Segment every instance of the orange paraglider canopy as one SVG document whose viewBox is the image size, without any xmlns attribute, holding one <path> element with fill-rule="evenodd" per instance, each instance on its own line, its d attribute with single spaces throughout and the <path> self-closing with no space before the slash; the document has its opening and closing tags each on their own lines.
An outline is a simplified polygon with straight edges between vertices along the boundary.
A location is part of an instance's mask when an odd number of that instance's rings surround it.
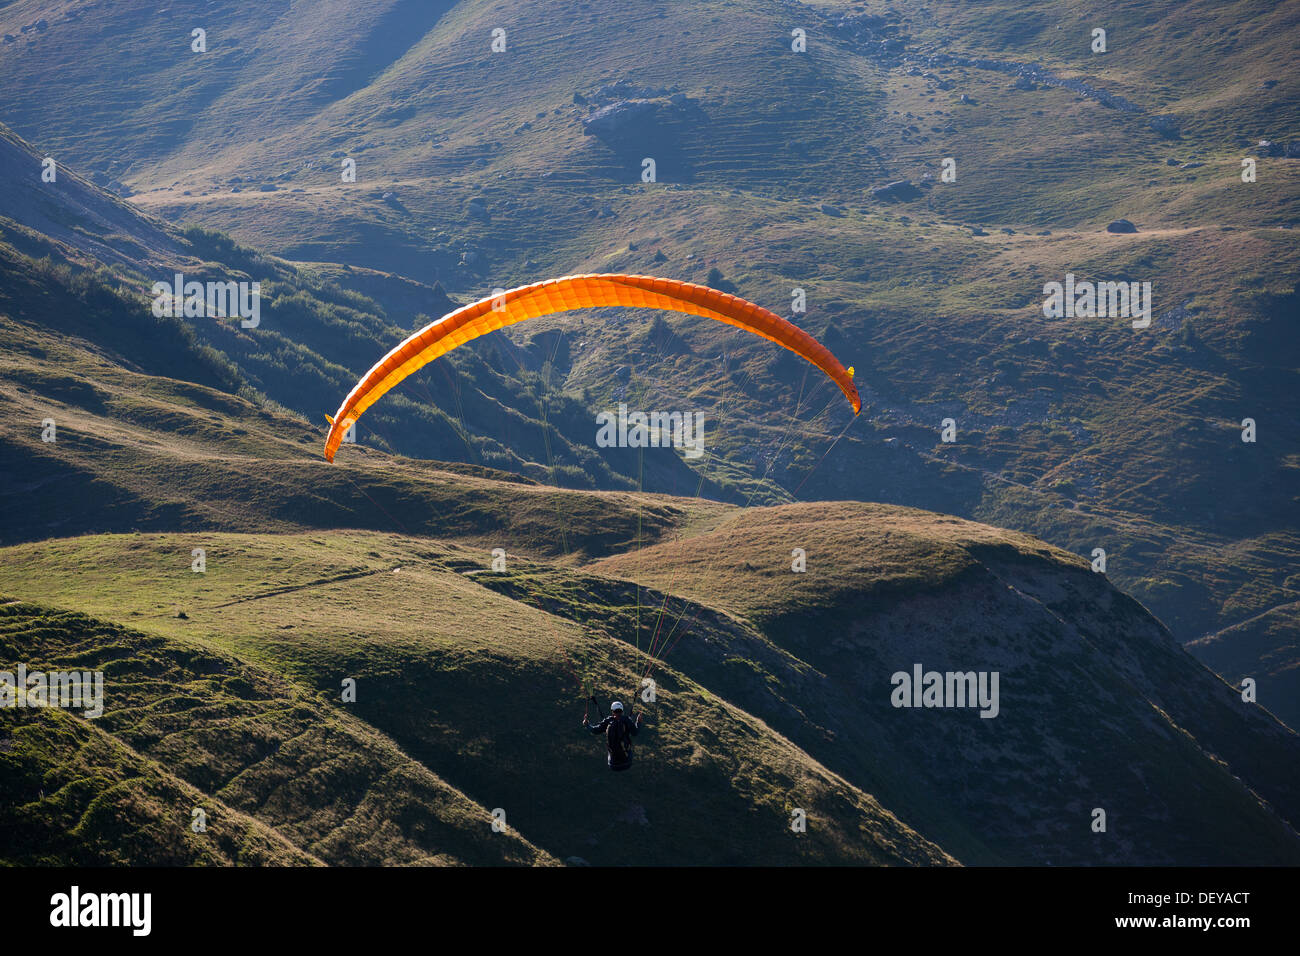
<svg viewBox="0 0 1300 956">
<path fill-rule="evenodd" d="M 331 462 L 347 430 L 373 403 L 409 375 L 440 356 L 477 337 L 524 320 L 570 310 L 597 307 L 655 308 L 702 316 L 738 327 L 781 345 L 821 369 L 840 387 L 858 415 L 862 405 L 850 371 L 813 337 L 772 312 L 736 296 L 693 283 L 639 275 L 599 274 L 563 277 L 519 287 L 459 308 L 409 336 L 372 367 L 348 394 L 331 421 L 323 455 Z"/>
</svg>

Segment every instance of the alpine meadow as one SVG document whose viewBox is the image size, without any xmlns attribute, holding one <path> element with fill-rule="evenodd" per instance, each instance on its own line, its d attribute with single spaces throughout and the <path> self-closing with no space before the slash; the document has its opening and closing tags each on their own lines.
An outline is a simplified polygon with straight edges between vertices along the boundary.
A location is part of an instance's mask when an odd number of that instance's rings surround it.
<svg viewBox="0 0 1300 956">
<path fill-rule="evenodd" d="M 11 0 L 0 8 L 0 865 L 28 873 L 94 867 L 106 891 L 114 873 L 145 867 L 779 867 L 1034 868 L 1300 866 L 1300 3 L 1265 0 L 865 0 L 173 0 Z M 68 875 L 52 925 L 88 926 Z"/>
</svg>

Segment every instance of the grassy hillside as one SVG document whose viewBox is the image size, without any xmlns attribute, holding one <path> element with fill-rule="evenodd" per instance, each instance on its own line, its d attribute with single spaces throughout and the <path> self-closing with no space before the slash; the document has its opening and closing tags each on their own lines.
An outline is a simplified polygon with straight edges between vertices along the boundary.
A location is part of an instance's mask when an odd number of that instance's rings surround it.
<svg viewBox="0 0 1300 956">
<path fill-rule="evenodd" d="M 595 863 L 909 863 L 951 862 L 868 796 L 817 765 L 789 742 L 686 683 L 658 712 L 645 742 L 644 769 L 618 793 L 609 793 L 600 746 L 579 729 L 575 665 L 603 687 L 629 686 L 637 664 L 608 640 L 593 640 L 578 629 L 495 596 L 464 575 L 427 563 L 427 551 L 384 537 L 332 537 L 323 553 L 312 538 L 207 538 L 213 577 L 188 571 L 156 576 L 173 549 L 169 536 L 71 539 L 47 558 L 64 568 L 71 548 L 91 567 L 104 548 L 113 554 L 114 580 L 92 574 L 53 599 L 128 619 L 141 631 L 108 628 L 120 656 L 116 667 L 102 659 L 106 625 L 25 605 L 9 604 L 16 626 L 9 655 L 19 650 L 40 665 L 55 667 L 94 646 L 106 671 L 108 711 L 98 727 L 167 765 L 180 779 L 274 827 L 294 844 L 332 863 L 546 863 L 534 846 Z M 187 612 L 156 616 L 139 598 L 148 593 L 165 594 L 182 573 L 204 583 Z M 343 574 L 320 559 L 401 554 L 401 571 Z M 257 580 L 277 576 L 282 561 L 309 579 L 286 588 L 263 592 Z M 786 807 L 793 800 L 817 821 L 803 840 L 790 833 Z M 498 838 L 491 830 L 491 810 L 505 808 L 510 831 L 530 842 Z M 98 628 L 97 640 L 69 647 L 64 632 Z M 337 703 L 344 676 L 357 680 L 356 705 Z"/>
<path fill-rule="evenodd" d="M 108 673 L 110 711 L 99 724 L 206 792 L 281 830 L 291 842 L 321 857 L 321 824 L 305 842 L 244 795 L 266 791 L 250 773 L 279 779 L 281 754 L 262 737 L 298 741 L 296 772 L 361 745 L 347 734 L 373 733 L 480 807 L 503 807 L 524 839 L 555 857 L 595 862 L 942 862 L 938 846 L 965 863 L 1290 862 L 1300 854 L 1291 821 L 1296 818 L 1295 736 L 1192 661 L 1140 608 L 1041 543 L 984 527 L 899 509 L 842 505 L 732 512 L 667 543 L 602 560 L 587 571 L 512 556 L 504 573 L 491 570 L 489 549 L 475 542 L 369 533 L 99 535 L 14 546 L 0 553 L 0 592 L 79 610 L 132 628 L 111 632 L 125 659 Z M 598 745 L 577 728 L 584 688 L 628 698 L 648 671 L 657 682 L 636 773 L 611 796 Z M 1001 712 L 995 721 L 962 711 L 900 711 L 889 706 L 889 675 L 916 662 L 938 669 L 996 669 L 1002 674 Z M 319 789 L 282 795 L 289 817 L 314 816 L 336 786 L 327 779 Z M 807 543 L 811 571 L 793 575 L 781 553 L 792 539 Z M 332 813 L 356 831 L 396 811 L 359 808 Z M 1085 818 L 1096 804 L 1116 819 L 1112 840 L 1089 833 Z M 809 811 L 812 840 L 793 839 L 784 819 L 793 806 Z M 165 686 L 171 690 L 146 710 L 170 715 L 162 725 L 131 716 Z M 114 690 L 139 669 L 160 689 Z M 358 681 L 356 704 L 337 702 L 344 677 Z M 427 834 L 428 845 L 461 860 L 444 835 Z M 180 679 L 168 668 L 179 653 L 196 677 Z M 47 645 L 23 642 L 24 653 L 45 662 Z M 1006 814 L 1006 781 L 1015 781 L 1016 812 Z M 374 849 L 396 860 L 409 851 L 401 843 Z M 250 725 L 235 748 L 228 721 Z M 190 570 L 195 547 L 205 551 L 205 572 Z M 717 538 L 744 532 L 725 548 Z M 889 807 L 907 807 L 900 824 Z"/>
<path fill-rule="evenodd" d="M 955 849 L 973 832 L 983 834 L 982 859 L 1067 863 L 1114 861 L 1114 848 L 1079 826 L 1075 815 L 1099 806 L 1128 819 L 1122 838 L 1128 850 L 1155 854 L 1197 831 L 1202 810 L 1242 792 L 1223 762 L 1292 822 L 1300 811 L 1300 792 L 1285 755 L 1295 744 L 1295 734 L 1190 658 L 1146 612 L 1076 558 L 1029 538 L 946 517 L 885 506 L 835 503 L 735 511 L 708 533 L 601 560 L 591 568 L 683 594 L 736 616 L 776 645 L 775 652 L 739 654 L 734 667 L 781 687 L 773 677 L 797 662 L 806 682 L 781 713 L 799 732 L 780 727 L 850 779 L 862 781 L 886 800 L 911 807 L 919 827 Z M 951 712 L 894 708 L 890 703 L 891 675 L 918 665 L 937 671 L 998 670 L 1003 694 L 998 718 L 957 720 Z M 662 626 L 675 653 L 699 653 L 695 617 L 669 614 Z M 1207 757 L 1207 775 L 1164 795 L 1155 780 L 1168 781 Z M 806 551 L 807 571 L 793 573 L 789 556 L 795 547 Z M 1034 817 L 1036 838 L 1026 843 L 1025 815 Z M 1017 793 L 1014 817 L 1006 817 L 1007 792 Z M 1252 727 L 1243 740 L 1240 721 Z"/>
<path fill-rule="evenodd" d="M 252 11 L 233 3 L 161 11 L 145 3 L 40 8 L 22 1 L 0 9 L 0 27 L 18 39 L 0 48 L 0 115 L 38 146 L 12 178 L 26 185 L 46 153 L 166 219 L 224 230 L 275 255 L 325 264 L 302 272 L 197 242 L 194 251 L 218 270 L 277 280 L 260 334 L 199 329 L 201 340 L 234 360 L 250 386 L 317 423 L 363 369 L 415 321 L 436 279 L 461 300 L 564 272 L 628 270 L 702 281 L 715 267 L 744 294 L 780 311 L 796 286 L 807 291 L 809 312 L 794 316 L 857 368 L 869 405 L 827 462 L 818 464 L 848 420 L 822 385 L 764 345 L 700 322 L 676 322 L 668 346 L 641 316 L 578 316 L 531 323 L 518 350 L 505 335 L 463 350 L 381 404 L 362 422 L 362 441 L 410 454 L 499 466 L 556 484 L 693 493 L 763 503 L 800 498 L 887 500 L 1021 528 L 1081 554 L 1105 547 L 1113 576 L 1189 642 L 1295 602 L 1296 371 L 1300 350 L 1294 327 L 1300 163 L 1273 153 L 1300 137 L 1300 92 L 1288 67 L 1297 14 L 1288 4 L 1136 1 L 1090 16 L 1064 3 L 781 3 L 750 0 L 730 6 L 559 3 L 519 10 L 488 0 L 428 5 L 386 0 L 344 17 L 331 1 Z M 714 424 L 709 456 L 691 472 L 672 455 L 645 462 L 591 453 L 591 415 L 617 401 L 704 408 Z M 1153 282 L 1155 322 L 1143 335 L 1114 320 L 1042 320 L 1040 289 L 1065 274 Z M 912 199 L 881 200 L 870 189 L 900 179 L 918 184 Z M 938 421 L 951 415 L 960 425 L 956 446 L 936 446 Z M 1260 442 L 1242 447 L 1233 433 L 1246 416 L 1260 422 Z M 53 229 L 27 200 L 9 216 L 39 229 Z M 1230 667 L 1274 679 L 1244 647 Z M 1106 235 L 1103 225 L 1121 215 L 1138 224 L 1137 235 Z M 209 52 L 192 52 L 189 32 L 202 20 Z M 1257 182 L 1240 182 L 1242 157 L 1258 159 Z M 657 159 L 658 182 L 640 181 L 645 156 Z M 1107 29 L 1107 53 L 1091 51 L 1092 29 Z M 957 161 L 956 182 L 939 180 L 942 158 Z M 358 162 L 356 183 L 340 180 L 343 158 Z M 806 32 L 806 53 L 790 50 L 794 28 Z M 490 49 L 495 28 L 506 29 L 506 52 Z"/>
<path fill-rule="evenodd" d="M 1132 0 L 1091 12 L 1063 1 L 742 0 L 718 4 L 374 0 L 361 10 L 330 0 L 276 6 L 14 1 L 0 14 L 0 593 L 11 595 L 12 650 L 66 657 L 119 646 L 189 691 L 143 682 L 110 721 L 12 713 L 12 799 L 0 800 L 0 830 L 29 832 L 7 861 L 361 863 L 681 862 L 1036 863 L 1295 862 L 1295 734 L 1299 726 L 1300 479 L 1300 83 L 1292 66 L 1300 11 L 1263 0 Z M 830 381 L 771 344 L 713 322 L 620 309 L 541 318 L 471 343 L 413 376 L 368 412 L 334 467 L 320 460 L 324 421 L 363 371 L 411 330 L 498 287 L 598 270 L 658 274 L 725 287 L 791 318 L 855 368 L 865 407 L 855 420 Z M 603 831 L 576 814 L 604 778 L 595 743 L 568 736 L 585 680 L 632 693 L 653 652 L 668 652 L 652 752 Z M 1006 709 L 999 719 L 888 707 L 889 675 L 915 664 L 1002 670 Z M 705 413 L 707 455 L 596 447 L 594 415 L 617 404 Z M 1043 286 L 1066 277 L 1152 283 L 1151 327 L 1135 331 L 1127 318 L 1044 318 Z M 150 287 L 180 271 L 189 279 L 261 283 L 261 322 L 152 316 Z M 515 698 L 539 723 L 499 755 L 497 698 Z M 196 839 L 181 808 L 202 798 L 222 821 L 220 837 Z M 146 716 L 175 706 L 196 729 L 164 745 Z M 483 809 L 509 802 L 514 837 L 476 836 Z M 341 670 L 393 690 L 337 705 Z M 229 715 L 259 741 L 301 741 L 281 759 L 263 743 L 231 748 Z M 806 840 L 783 826 L 794 800 L 817 809 Z M 1110 840 L 1086 828 L 1095 806 L 1112 813 Z M 1244 705 L 1234 687 L 1256 679 L 1260 704 Z M 209 549 L 208 573 L 188 571 L 193 547 Z M 493 547 L 508 552 L 507 572 L 486 571 Z M 808 572 L 790 572 L 792 549 L 807 550 Z M 1106 232 L 1122 216 L 1139 231 Z"/>
<path fill-rule="evenodd" d="M 104 671 L 108 705 L 100 721 L 78 720 L 56 710 L 5 711 L 5 720 L 14 742 L 4 755 L 7 829 L 22 840 L 5 854 L 10 863 L 50 862 L 50 858 L 24 857 L 44 846 L 66 847 L 56 859 L 71 863 L 173 864 L 198 862 L 379 864 L 542 863 L 555 861 L 512 833 L 493 834 L 490 814 L 411 759 L 380 733 L 282 678 L 193 641 L 167 641 L 81 616 L 12 601 L 4 605 L 5 658 L 30 660 L 32 668 Z M 192 809 L 198 806 L 210 816 L 206 833 L 191 833 Z"/>
</svg>

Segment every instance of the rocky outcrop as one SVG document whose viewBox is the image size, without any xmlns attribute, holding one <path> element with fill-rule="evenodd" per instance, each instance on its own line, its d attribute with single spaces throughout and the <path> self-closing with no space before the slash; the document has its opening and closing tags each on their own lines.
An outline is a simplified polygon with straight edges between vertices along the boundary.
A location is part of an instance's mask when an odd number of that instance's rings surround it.
<svg viewBox="0 0 1300 956">
<path fill-rule="evenodd" d="M 910 201 L 921 197 L 922 192 L 915 184 L 906 180 L 898 180 L 870 190 L 873 198 L 882 201 L 895 202 Z"/>
<path fill-rule="evenodd" d="M 653 100 L 638 99 L 620 101 L 601 107 L 582 120 L 585 134 L 604 139 L 615 139 L 626 138 L 654 124 L 661 107 L 661 103 Z"/>
</svg>

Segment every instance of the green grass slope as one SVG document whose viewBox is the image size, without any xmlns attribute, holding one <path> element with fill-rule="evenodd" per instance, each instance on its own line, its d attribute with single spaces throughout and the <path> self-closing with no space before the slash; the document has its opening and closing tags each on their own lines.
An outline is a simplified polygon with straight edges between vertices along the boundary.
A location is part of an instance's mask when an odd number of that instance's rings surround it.
<svg viewBox="0 0 1300 956">
<path fill-rule="evenodd" d="M 1059 612 L 1028 575 L 1011 601 L 987 577 L 1007 569 L 952 542 L 913 541 L 887 569 L 856 566 L 854 517 L 830 543 L 851 585 L 793 585 L 753 580 L 772 555 L 745 550 L 750 535 L 788 554 L 788 539 L 707 498 L 762 505 L 805 499 L 887 501 L 1028 532 L 1075 556 L 1106 549 L 1109 577 L 1227 680 L 1257 679 L 1262 707 L 1296 727 L 1297 473 L 1300 162 L 1256 145 L 1300 140 L 1300 87 L 1291 67 L 1297 8 L 1252 0 L 1133 0 L 1093 13 L 1064 2 L 738 2 L 727 5 L 379 1 L 357 11 L 330 0 L 256 9 L 224 0 L 196 13 L 129 0 L 110 6 L 17 0 L 0 11 L 0 130 L 0 544 L 111 531 L 320 533 L 355 527 L 419 540 L 427 536 L 536 561 L 492 582 L 495 593 L 592 626 L 638 651 L 647 645 L 638 584 L 713 624 L 790 681 L 829 666 L 793 641 L 803 612 L 855 633 L 863 594 L 914 600 L 921 585 L 983 588 L 1022 636 Z M 580 313 L 532 322 L 441 359 L 371 410 L 334 469 L 318 461 L 322 420 L 365 368 L 430 313 L 503 287 L 575 271 L 635 271 L 717 283 L 715 269 L 742 294 L 787 315 L 794 288 L 806 290 L 809 311 L 791 316 L 856 368 L 865 410 L 854 422 L 833 388 L 796 359 L 716 323 L 625 312 Z M 1086 656 L 1114 628 L 1138 628 L 1160 689 L 1140 687 L 1161 713 L 1127 710 L 1149 745 L 1183 727 L 1197 743 L 1170 753 L 1214 806 L 1237 799 L 1195 750 L 1218 756 L 1294 824 L 1286 782 L 1230 743 L 1232 720 L 1214 706 L 1199 724 L 1177 680 L 1211 701 L 1223 690 L 1166 648 L 1167 634 L 1077 581 L 1069 609 L 1061 654 Z M 706 412 L 708 456 L 593 448 L 593 413 L 618 403 Z M 157 321 L 148 312 L 149 285 L 172 274 L 263 282 L 262 327 L 212 319 Z M 1124 319 L 1043 319 L 1041 287 L 1067 274 L 1153 283 L 1153 327 L 1136 333 Z M 933 802 L 931 838 L 958 857 L 991 858 L 992 802 Z M 755 672 L 725 696 L 804 747 L 796 699 Z M 1030 857 L 1091 859 L 1062 821 Z M 627 555 L 641 549 L 702 573 L 690 586 Z M 747 664 L 696 660 L 688 680 L 752 672 Z M 746 569 L 695 554 L 708 540 L 749 555 Z M 1261 853 L 1261 817 L 1243 810 L 1242 856 Z M 1153 834 L 1198 820 L 1172 795 Z M 919 185 L 913 199 L 887 201 L 870 188 L 903 178 Z M 1127 701 L 1126 676 L 1103 667 L 1087 679 Z M 891 802 L 859 757 L 849 781 Z M 600 123 L 600 110 L 642 110 L 636 123 Z M 1171 837 L 1163 852 L 1195 860 L 1191 838 Z M 1118 215 L 1139 224 L 1131 236 L 1102 231 Z M 1258 158 L 1258 182 L 1240 181 L 1242 157 Z M 1092 28 L 1107 29 L 1109 52 L 1089 51 Z M 942 158 L 957 160 L 957 182 L 937 181 Z M 209 53 L 190 51 L 193 27 L 207 29 Z M 358 161 L 357 183 L 339 181 L 343 156 Z M 60 163 L 57 183 L 39 180 L 44 156 Z M 943 418 L 957 420 L 958 441 L 938 442 Z M 640 182 L 644 157 L 656 158 L 659 182 Z M 1258 422 L 1259 442 L 1240 442 L 1243 418 Z M 790 52 L 794 27 L 808 32 L 807 53 Z M 59 423 L 58 443 L 39 440 L 45 418 Z M 495 27 L 507 29 L 507 52 L 489 49 Z"/>
<path fill-rule="evenodd" d="M 201 537 L 210 554 L 207 574 L 168 566 L 176 552 L 174 536 L 86 537 L 6 552 L 3 588 L 29 591 L 21 575 L 7 573 L 29 557 L 42 564 L 86 568 L 49 601 L 132 622 L 130 631 L 102 624 L 79 658 L 105 664 L 108 710 L 97 726 L 161 761 L 188 782 L 270 824 L 296 844 L 331 862 L 544 862 L 529 847 L 594 863 L 943 863 L 952 861 L 861 791 L 823 768 L 772 730 L 689 682 L 656 712 L 647 731 L 637 776 L 616 779 L 625 789 L 610 794 L 601 745 L 579 729 L 576 671 L 609 688 L 632 684 L 640 662 L 618 644 L 496 595 L 473 580 L 464 553 L 384 536 L 354 533 L 324 542 L 308 536 Z M 12 614 L 29 616 L 5 652 L 54 667 L 79 650 L 35 608 L 15 603 Z M 531 842 L 493 841 L 490 811 L 501 807 L 511 830 Z M 790 805 L 804 808 L 814 822 L 805 838 L 788 829 Z M 338 560 L 391 564 L 369 573 L 339 568 Z M 357 703 L 338 703 L 344 677 L 357 680 Z M 160 613 L 149 597 L 178 600 L 188 611 Z M 45 617 L 86 626 L 94 619 L 45 612 Z M 292 584 L 266 590 L 284 567 Z"/>
<path fill-rule="evenodd" d="M 493 834 L 490 813 L 410 759 L 390 740 L 308 690 L 267 671 L 193 641 L 167 641 L 84 616 L 10 600 L 5 606 L 4 660 L 26 662 L 31 670 L 95 670 L 104 672 L 105 712 L 101 718 L 83 719 L 78 712 L 20 709 L 4 713 L 17 744 L 3 756 L 14 772 L 6 774 L 4 807 L 15 836 L 25 823 L 39 825 L 6 853 L 6 862 L 52 862 L 36 856 L 43 840 L 66 826 L 65 838 L 50 840 L 64 863 L 182 863 L 207 862 L 362 865 L 391 864 L 537 864 L 555 861 L 514 834 Z M 191 833 L 192 809 L 202 808 L 209 817 L 207 833 Z"/>
<path fill-rule="evenodd" d="M 727 662 L 733 687 L 748 681 L 748 705 L 834 769 L 911 813 L 919 826 L 965 861 L 1016 863 L 1205 863 L 1219 839 L 1205 834 L 1230 816 L 1237 863 L 1280 863 L 1295 857 L 1300 795 L 1293 769 L 1300 739 L 1259 705 L 1243 703 L 1239 693 L 1190 657 L 1147 612 L 1076 558 L 1028 537 L 937 515 L 880 505 L 821 503 L 733 512 L 706 533 L 598 561 L 590 569 L 684 595 L 733 616 L 742 629 Z M 926 671 L 998 671 L 1002 698 L 997 718 L 983 720 L 971 711 L 893 707 L 891 677 L 918 664 Z M 668 631 L 673 665 L 685 669 L 714 653 L 698 614 L 679 611 L 654 627 Z M 1106 810 L 1114 824 L 1106 837 L 1090 832 L 1084 818 L 1097 806 Z M 791 571 L 793 549 L 806 551 L 807 571 Z"/>
<path fill-rule="evenodd" d="M 735 500 L 884 499 L 1023 529 L 1082 554 L 1104 546 L 1115 578 L 1189 642 L 1294 602 L 1297 353 L 1294 324 L 1300 163 L 1256 148 L 1300 138 L 1300 98 L 1289 66 L 1296 10 L 1255 0 L 1125 3 L 1094 16 L 1064 3 L 780 3 L 752 0 L 730 6 L 559 3 L 515 10 L 492 0 L 430 5 L 385 0 L 344 16 L 332 2 L 253 10 L 223 2 L 203 11 L 210 52 L 190 51 L 194 15 L 141 3 L 40 8 L 48 27 L 35 31 L 36 4 L 15 2 L 0 10 L 0 27 L 19 38 L 0 49 L 0 115 L 41 148 L 14 153 L 12 181 L 33 192 L 37 158 L 48 153 L 166 218 L 220 228 L 275 255 L 326 263 L 342 287 L 367 288 L 393 305 L 367 305 L 263 263 L 250 276 L 278 280 L 261 335 L 200 329 L 203 342 L 233 359 L 250 386 L 314 421 L 398 335 L 376 312 L 409 329 L 410 286 L 370 279 L 367 269 L 443 283 L 462 299 L 561 273 L 608 270 L 655 272 L 701 281 L 716 267 L 746 295 L 780 310 L 796 286 L 808 291 L 809 311 L 796 317 L 859 369 L 868 417 L 817 465 L 848 419 L 797 367 L 741 336 L 686 321 L 668 348 L 639 316 L 572 317 L 536 326 L 566 331 L 569 350 L 469 351 L 392 396 L 362 423 L 362 441 L 418 455 L 503 467 L 554 483 L 688 493 L 695 478 L 672 456 L 647 465 L 591 452 L 592 411 L 624 398 L 652 406 L 700 405 L 714 421 L 705 492 Z M 1153 282 L 1156 320 L 1143 336 L 1112 320 L 1043 321 L 1040 288 L 1066 274 Z M 610 132 L 583 125 L 600 109 L 645 100 L 644 120 Z M 869 188 L 903 178 L 926 186 L 913 201 L 880 202 Z M 69 229 L 25 197 L 10 216 L 39 230 Z M 1273 671 L 1243 647 L 1230 666 L 1271 683 Z M 1233 444 L 1233 429 L 1249 416 L 1263 429 L 1255 446 Z M 958 445 L 935 448 L 939 420 L 958 419 Z M 1139 224 L 1138 235 L 1108 236 L 1102 226 L 1121 215 Z M 1240 182 L 1242 157 L 1257 157 L 1258 182 Z M 657 158 L 658 183 L 639 181 L 644 156 Z M 958 162 L 956 183 L 936 180 L 943 157 Z M 358 160 L 358 182 L 339 180 L 342 157 Z M 1095 27 L 1107 29 L 1108 53 L 1090 51 Z M 807 53 L 790 52 L 793 28 L 807 31 Z M 506 53 L 491 52 L 491 30 L 507 29 Z"/>
</svg>

